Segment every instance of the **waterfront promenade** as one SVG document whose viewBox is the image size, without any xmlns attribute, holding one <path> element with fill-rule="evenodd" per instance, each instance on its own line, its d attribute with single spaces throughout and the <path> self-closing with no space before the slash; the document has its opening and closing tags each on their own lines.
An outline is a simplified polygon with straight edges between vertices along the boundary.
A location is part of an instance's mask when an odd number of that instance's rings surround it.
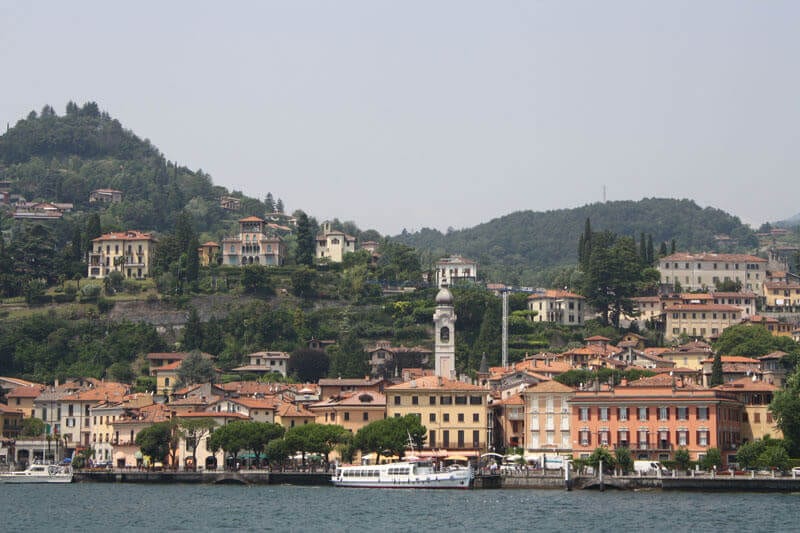
<svg viewBox="0 0 800 533">
<path fill-rule="evenodd" d="M 744 474 L 734 475 L 728 472 L 714 474 L 697 472 L 687 475 L 641 476 L 637 475 L 621 476 L 604 475 L 602 480 L 596 476 L 579 475 L 571 478 L 569 489 L 580 490 L 643 490 L 652 489 L 686 491 L 790 492 L 800 492 L 800 478 L 793 476 Z M 80 471 L 75 473 L 75 482 L 170 484 L 168 483 L 201 484 L 282 485 L 317 486 L 330 486 L 331 473 L 327 472 L 312 472 L 253 470 L 227 471 L 155 471 L 117 469 L 98 471 Z M 478 489 L 541 489 L 564 490 L 568 487 L 560 471 L 523 471 L 476 476 L 474 487 Z"/>
</svg>

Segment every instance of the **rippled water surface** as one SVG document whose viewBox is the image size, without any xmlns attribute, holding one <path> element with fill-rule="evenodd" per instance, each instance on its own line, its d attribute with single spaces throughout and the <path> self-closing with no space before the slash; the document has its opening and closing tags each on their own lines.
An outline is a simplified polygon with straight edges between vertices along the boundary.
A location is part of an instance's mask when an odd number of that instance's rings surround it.
<svg viewBox="0 0 800 533">
<path fill-rule="evenodd" d="M 419 490 L 341 489 L 329 487 L 169 485 L 76 483 L 67 486 L 45 485 L 0 485 L 0 530 L 9 531 L 206 531 L 233 530 L 256 531 L 561 531 L 691 531 L 702 532 L 753 531 L 798 531 L 800 527 L 800 494 L 757 494 L 646 492 L 616 492 L 512 490 L 433 491 Z"/>
</svg>

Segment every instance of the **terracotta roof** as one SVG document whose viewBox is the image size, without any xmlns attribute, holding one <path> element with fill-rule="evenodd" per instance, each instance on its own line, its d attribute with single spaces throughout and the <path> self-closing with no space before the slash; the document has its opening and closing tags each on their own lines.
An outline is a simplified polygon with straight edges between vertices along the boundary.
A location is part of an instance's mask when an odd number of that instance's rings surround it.
<svg viewBox="0 0 800 533">
<path fill-rule="evenodd" d="M 542 293 L 535 293 L 531 295 L 526 299 L 531 300 L 546 298 L 548 299 L 559 298 L 570 298 L 585 299 L 585 297 L 575 293 L 569 291 L 563 290 L 548 289 Z"/>
<path fill-rule="evenodd" d="M 767 260 L 756 256 L 744 254 L 729 254 L 707 253 L 699 253 L 693 254 L 680 252 L 661 258 L 660 261 L 669 262 L 713 261 L 720 262 L 753 262 L 766 263 Z"/>
<path fill-rule="evenodd" d="M 176 370 L 180 368 L 182 364 L 182 359 L 171 363 L 153 368 L 151 368 L 151 372 L 171 371 Z"/>
<path fill-rule="evenodd" d="M 525 404 L 524 400 L 520 394 L 514 394 L 502 400 L 492 402 L 493 406 L 499 405 L 520 406 L 524 406 Z"/>
<path fill-rule="evenodd" d="M 11 408 L 7 406 L 4 404 L 0 404 L 0 413 L 5 414 L 11 414 L 23 416 L 23 412 L 21 409 Z"/>
<path fill-rule="evenodd" d="M 759 364 L 759 360 L 753 358 L 741 356 L 733 356 L 721 355 L 720 358 L 722 363 L 756 364 L 755 365 Z M 714 358 L 708 358 L 702 361 L 704 363 L 713 363 Z"/>
<path fill-rule="evenodd" d="M 250 409 L 275 409 L 278 400 L 274 395 L 269 397 L 259 398 L 248 397 L 230 398 L 226 400 L 228 401 L 242 405 Z"/>
<path fill-rule="evenodd" d="M 6 394 L 6 398 L 35 398 L 39 396 L 45 387 L 43 386 L 21 386 L 17 387 Z"/>
<path fill-rule="evenodd" d="M 425 376 L 410 381 L 388 387 L 386 391 L 417 390 L 452 390 L 475 391 L 486 391 L 482 387 L 447 378 L 435 376 Z"/>
<path fill-rule="evenodd" d="M 303 406 L 286 402 L 279 405 L 276 411 L 276 415 L 282 417 L 308 417 L 312 418 L 316 416 Z"/>
<path fill-rule="evenodd" d="M 264 220 L 256 216 L 249 216 L 238 220 L 240 221 L 237 222 L 264 222 Z"/>
<path fill-rule="evenodd" d="M 152 234 L 142 232 L 135 230 L 129 230 L 131 231 L 119 232 L 115 232 L 104 234 L 99 237 L 92 239 L 92 242 L 97 242 L 115 240 L 133 241 L 140 240 L 155 240 Z"/>
<path fill-rule="evenodd" d="M 721 390 L 733 392 L 743 391 L 764 392 L 773 392 L 780 389 L 776 385 L 759 380 L 753 381 L 753 379 L 749 377 L 745 377 L 714 387 Z"/>
<path fill-rule="evenodd" d="M 561 393 L 574 392 L 574 389 L 568 386 L 553 380 L 544 381 L 529 387 L 525 392 L 532 393 Z"/>
<path fill-rule="evenodd" d="M 215 242 L 211 241 L 209 241 L 201 245 L 203 247 L 219 247 L 219 244 Z"/>
</svg>

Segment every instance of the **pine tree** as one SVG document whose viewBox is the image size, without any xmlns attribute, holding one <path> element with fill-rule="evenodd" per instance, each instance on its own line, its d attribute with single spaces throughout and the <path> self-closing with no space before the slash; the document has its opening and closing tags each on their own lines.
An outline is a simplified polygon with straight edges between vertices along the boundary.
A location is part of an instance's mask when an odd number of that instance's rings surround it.
<svg viewBox="0 0 800 533">
<path fill-rule="evenodd" d="M 676 252 L 676 243 L 675 239 L 672 239 L 671 241 L 670 254 L 675 254 Z"/>
<path fill-rule="evenodd" d="M 275 202 L 273 196 L 271 192 L 268 192 L 265 199 L 266 212 L 269 213 L 274 213 L 276 209 Z"/>
<path fill-rule="evenodd" d="M 275 206 L 275 212 L 283 214 L 284 212 L 284 205 L 283 200 L 279 198 L 276 203 Z"/>
<path fill-rule="evenodd" d="M 654 251 L 654 247 L 653 243 L 652 234 L 648 234 L 647 239 L 647 247 L 646 251 L 647 259 L 647 265 L 651 266 L 655 263 Z"/>
<path fill-rule="evenodd" d="M 667 255 L 667 246 L 666 242 L 662 241 L 659 251 L 659 257 L 666 257 Z"/>
</svg>

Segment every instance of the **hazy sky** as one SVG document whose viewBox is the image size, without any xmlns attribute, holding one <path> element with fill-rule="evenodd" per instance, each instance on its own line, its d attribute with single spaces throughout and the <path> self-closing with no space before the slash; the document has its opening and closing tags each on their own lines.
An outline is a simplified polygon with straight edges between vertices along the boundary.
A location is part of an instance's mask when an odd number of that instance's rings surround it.
<svg viewBox="0 0 800 533">
<path fill-rule="evenodd" d="M 389 235 L 423 228 L 469 227 L 518 210 L 545 211 L 602 201 L 604 184 L 608 200 L 660 197 L 689 198 L 731 212 L 752 225 L 800 213 L 800 1 L 516 1 L 416 1 L 154 2 L 0 1 L 0 121 L 10 124 L 49 103 L 62 115 L 67 102 L 93 100 L 141 137 L 150 139 L 170 160 L 210 173 L 215 183 L 261 198 L 271 191 L 289 210 L 302 209 L 321 220 L 336 217 Z"/>
</svg>

